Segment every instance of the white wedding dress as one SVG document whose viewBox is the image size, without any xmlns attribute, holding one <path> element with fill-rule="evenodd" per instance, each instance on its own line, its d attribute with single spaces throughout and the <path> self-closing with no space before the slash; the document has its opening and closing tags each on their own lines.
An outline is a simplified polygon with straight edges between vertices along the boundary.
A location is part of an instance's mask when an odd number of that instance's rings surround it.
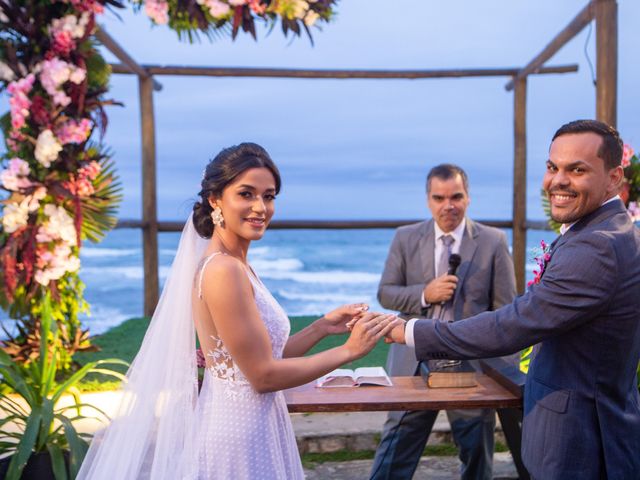
<svg viewBox="0 0 640 480">
<path fill-rule="evenodd" d="M 200 262 L 210 240 L 199 237 L 190 216 L 185 225 L 171 270 L 143 342 L 122 386 L 120 403 L 109 425 L 94 436 L 76 480 L 207 480 L 300 479 L 304 476 L 283 392 L 260 394 L 255 392 L 229 354 L 221 340 L 207 334 L 216 332 L 211 322 L 206 322 L 209 331 L 200 331 L 208 363 L 201 392 L 197 390 L 196 335 L 194 320 L 199 314 L 204 320 L 207 310 L 199 296 L 203 264 L 214 260 L 215 254 Z M 270 337 L 274 358 L 281 358 L 290 331 L 289 318 L 261 282 L 247 269 L 253 289 L 256 305 Z"/>
<path fill-rule="evenodd" d="M 221 339 L 211 335 L 208 344 L 214 346 L 204 352 L 207 359 L 207 366 L 196 409 L 196 417 L 198 426 L 195 445 L 198 450 L 198 480 L 225 479 L 302 479 L 304 476 L 298 451 L 283 392 L 257 393 L 251 386 L 226 349 Z M 291 329 L 287 315 L 268 290 L 248 269 L 247 274 L 253 287 L 256 305 L 270 337 L 274 359 L 281 357 Z M 198 276 L 198 301 L 202 301 L 202 281 L 204 269 L 220 252 L 216 252 L 205 259 Z"/>
</svg>

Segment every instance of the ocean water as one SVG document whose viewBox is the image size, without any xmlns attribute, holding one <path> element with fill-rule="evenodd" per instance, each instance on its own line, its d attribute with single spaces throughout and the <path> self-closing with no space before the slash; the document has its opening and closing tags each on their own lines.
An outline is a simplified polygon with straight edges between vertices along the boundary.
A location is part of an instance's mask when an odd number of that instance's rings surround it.
<svg viewBox="0 0 640 480">
<path fill-rule="evenodd" d="M 368 230 L 280 230 L 268 231 L 263 239 L 252 244 L 248 261 L 289 315 L 318 315 L 344 303 L 363 302 L 369 303 L 372 309 L 382 309 L 376 299 L 377 286 L 394 232 L 393 228 Z M 85 296 L 91 307 L 91 314 L 82 320 L 95 335 L 130 318 L 143 315 L 143 278 L 141 236 L 141 230 L 124 229 L 111 232 L 103 242 L 96 245 L 88 243 L 83 246 L 81 257 L 82 264 L 81 277 L 86 285 Z M 160 280 L 162 285 L 167 277 L 179 240 L 179 233 L 162 233 L 159 237 Z M 539 252 L 540 240 L 551 241 L 555 236 L 554 232 L 529 230 L 528 236 L 527 277 L 531 279 L 534 266 L 533 259 Z M 505 230 L 510 242 L 511 230 Z"/>
</svg>

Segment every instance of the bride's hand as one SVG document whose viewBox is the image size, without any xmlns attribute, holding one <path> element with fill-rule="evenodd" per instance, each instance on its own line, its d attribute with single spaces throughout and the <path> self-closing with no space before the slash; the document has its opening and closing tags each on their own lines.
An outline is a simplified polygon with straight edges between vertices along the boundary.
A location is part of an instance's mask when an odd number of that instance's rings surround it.
<svg viewBox="0 0 640 480">
<path fill-rule="evenodd" d="M 364 303 L 351 304 L 343 305 L 327 313 L 322 317 L 316 321 L 317 326 L 321 328 L 325 335 L 346 333 L 350 331 L 350 323 L 360 315 L 368 310 L 369 306 Z"/>
<path fill-rule="evenodd" d="M 362 315 L 353 326 L 351 334 L 344 345 L 352 355 L 354 360 L 362 357 L 369 353 L 375 346 L 377 342 L 391 331 L 395 327 L 405 322 L 393 314 L 386 314 L 374 312 L 370 312 Z"/>
</svg>

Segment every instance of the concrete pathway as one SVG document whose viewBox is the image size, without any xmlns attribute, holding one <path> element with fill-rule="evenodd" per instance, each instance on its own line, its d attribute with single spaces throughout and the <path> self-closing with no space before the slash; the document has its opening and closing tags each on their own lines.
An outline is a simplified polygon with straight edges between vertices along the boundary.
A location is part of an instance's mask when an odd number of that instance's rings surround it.
<svg viewBox="0 0 640 480">
<path fill-rule="evenodd" d="M 358 460 L 343 462 L 327 462 L 305 470 L 307 480 L 357 480 L 368 479 L 371 472 L 373 460 Z M 460 463 L 457 457 L 422 457 L 413 480 L 425 479 L 434 480 L 457 480 L 461 477 L 459 471 Z M 495 453 L 494 458 L 494 480 L 518 479 L 517 473 L 509 453 Z"/>
</svg>

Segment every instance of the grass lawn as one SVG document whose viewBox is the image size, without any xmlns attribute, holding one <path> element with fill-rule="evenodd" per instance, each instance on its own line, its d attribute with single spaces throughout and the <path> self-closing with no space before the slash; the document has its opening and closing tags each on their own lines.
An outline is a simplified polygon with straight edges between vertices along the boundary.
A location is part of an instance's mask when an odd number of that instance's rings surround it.
<svg viewBox="0 0 640 480">
<path fill-rule="evenodd" d="M 375 451 L 370 450 L 358 451 L 348 451 L 344 450 L 342 451 L 327 453 L 307 453 L 302 455 L 301 459 L 304 467 L 310 469 L 315 468 L 318 464 L 326 462 L 335 462 L 356 460 L 373 459 L 375 455 Z M 456 446 L 452 444 L 441 444 L 439 445 L 430 445 L 426 446 L 423 452 L 422 456 L 457 456 L 458 450 Z M 507 446 L 500 442 L 496 442 L 494 448 L 494 452 L 504 452 L 508 451 Z"/>
<path fill-rule="evenodd" d="M 93 338 L 93 343 L 102 349 L 98 352 L 84 352 L 76 354 L 75 358 L 79 363 L 84 364 L 90 361 L 109 358 L 117 358 L 131 362 L 138 351 L 149 323 L 150 318 L 135 318 L 126 321 L 103 334 Z M 362 366 L 385 366 L 389 345 L 381 341 L 370 354 L 361 359 L 346 365 L 347 368 L 356 368 Z M 118 381 L 102 375 L 94 375 L 79 385 L 82 391 L 99 391 L 115 389 L 119 385 Z M 340 345 L 346 340 L 347 336 L 347 335 L 330 336 L 324 339 L 310 351 L 310 354 Z M 292 334 L 307 326 L 318 317 L 291 317 Z M 125 368 L 118 368 L 119 371 L 126 372 Z"/>
</svg>

